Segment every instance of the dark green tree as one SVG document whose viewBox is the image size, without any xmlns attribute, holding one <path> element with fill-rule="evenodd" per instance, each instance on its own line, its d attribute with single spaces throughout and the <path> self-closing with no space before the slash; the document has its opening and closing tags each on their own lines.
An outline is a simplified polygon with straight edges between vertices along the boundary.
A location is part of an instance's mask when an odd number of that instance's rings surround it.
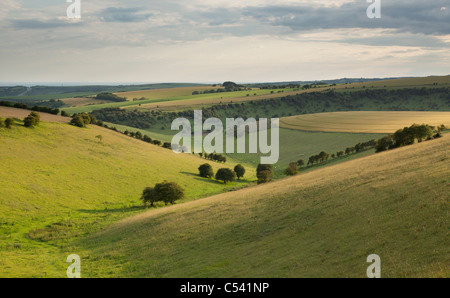
<svg viewBox="0 0 450 298">
<path fill-rule="evenodd" d="M 257 168 L 257 174 L 258 184 L 263 183 L 270 182 L 273 177 L 273 165 L 269 164 L 259 164 Z"/>
<path fill-rule="evenodd" d="M 232 182 L 236 180 L 236 176 L 235 172 L 230 169 L 226 168 L 222 168 L 217 171 L 216 176 L 215 175 L 216 180 L 220 180 L 224 182 L 225 184 L 228 182 Z"/>
<path fill-rule="evenodd" d="M 4 122 L 5 123 L 5 127 L 9 129 L 11 128 L 14 123 L 14 119 L 12 118 L 6 118 Z"/>
<path fill-rule="evenodd" d="M 154 190 L 156 194 L 158 201 L 163 201 L 166 205 L 170 203 L 170 204 L 174 205 L 175 201 L 182 199 L 185 195 L 185 191 L 181 186 L 174 182 L 170 182 L 164 181 L 163 183 L 159 183 L 155 185 Z"/>
<path fill-rule="evenodd" d="M 210 164 L 204 163 L 206 164 L 203 164 L 198 168 L 200 176 L 206 178 L 210 178 L 214 177 L 214 172 L 212 166 Z"/>
<path fill-rule="evenodd" d="M 238 180 L 240 180 L 240 178 L 244 177 L 244 175 L 246 171 L 244 167 L 240 164 L 239 164 L 234 167 L 234 171 L 236 174 Z"/>
</svg>

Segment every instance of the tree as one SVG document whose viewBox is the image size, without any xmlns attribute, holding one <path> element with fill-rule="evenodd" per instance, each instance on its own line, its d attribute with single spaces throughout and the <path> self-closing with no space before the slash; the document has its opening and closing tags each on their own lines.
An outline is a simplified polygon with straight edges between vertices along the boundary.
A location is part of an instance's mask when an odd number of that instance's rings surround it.
<svg viewBox="0 0 450 298">
<path fill-rule="evenodd" d="M 235 172 L 230 169 L 226 168 L 222 168 L 217 171 L 216 176 L 215 175 L 216 180 L 220 180 L 224 182 L 225 185 L 228 182 L 232 182 L 236 180 L 236 176 Z"/>
<path fill-rule="evenodd" d="M 33 127 L 37 125 L 40 121 L 40 116 L 39 114 L 35 112 L 31 112 L 24 120 L 24 126 L 27 127 Z"/>
<path fill-rule="evenodd" d="M 288 167 L 285 171 L 285 174 L 289 176 L 293 176 L 298 174 L 299 170 L 298 172 L 298 166 L 296 162 L 291 162 Z"/>
<path fill-rule="evenodd" d="M 165 181 L 162 183 L 155 184 L 154 191 L 156 195 L 156 199 L 159 201 L 163 201 L 166 205 L 169 204 L 169 203 L 173 205 L 176 201 L 181 199 L 184 198 L 185 194 L 185 190 L 175 182 L 169 182 Z"/>
<path fill-rule="evenodd" d="M 205 163 L 198 168 L 200 176 L 206 178 L 212 178 L 214 176 L 214 172 L 212 166 L 209 164 Z"/>
<path fill-rule="evenodd" d="M 234 171 L 236 174 L 238 180 L 240 180 L 240 178 L 244 177 L 244 175 L 246 171 L 244 167 L 240 164 L 239 164 L 234 167 Z"/>
<path fill-rule="evenodd" d="M 146 188 L 145 188 L 141 197 L 141 199 L 144 203 L 146 205 L 150 203 L 150 206 L 153 207 L 155 202 L 159 201 L 158 200 L 158 198 L 155 193 L 154 188 L 148 187 Z"/>
<path fill-rule="evenodd" d="M 80 127 L 86 127 L 86 124 L 84 119 L 80 114 L 76 114 L 78 115 L 75 115 L 72 119 L 70 123 L 75 126 Z"/>
<path fill-rule="evenodd" d="M 9 129 L 11 128 L 14 123 L 14 119 L 12 118 L 6 118 L 4 122 L 5 123 L 5 127 Z"/>
<path fill-rule="evenodd" d="M 299 159 L 297 162 L 298 167 L 301 167 L 305 165 L 305 161 L 303 159 Z"/>
<path fill-rule="evenodd" d="M 273 165 L 267 164 L 259 164 L 257 168 L 257 172 L 258 184 L 263 183 L 270 182 L 273 177 Z"/>
</svg>

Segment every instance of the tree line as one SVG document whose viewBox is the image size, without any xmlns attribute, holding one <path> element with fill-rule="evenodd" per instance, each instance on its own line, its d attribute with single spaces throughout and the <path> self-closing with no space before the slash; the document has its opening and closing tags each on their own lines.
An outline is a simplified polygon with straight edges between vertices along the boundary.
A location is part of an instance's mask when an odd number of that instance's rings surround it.
<svg viewBox="0 0 450 298">
<path fill-rule="evenodd" d="M 52 108 L 44 106 L 40 106 L 34 105 L 36 106 L 30 107 L 24 103 L 20 103 L 16 102 L 16 103 L 8 101 L 0 101 L 0 106 L 10 107 L 15 108 L 30 110 L 38 112 L 43 112 L 52 114 L 57 115 L 61 111 L 57 108 Z"/>
</svg>

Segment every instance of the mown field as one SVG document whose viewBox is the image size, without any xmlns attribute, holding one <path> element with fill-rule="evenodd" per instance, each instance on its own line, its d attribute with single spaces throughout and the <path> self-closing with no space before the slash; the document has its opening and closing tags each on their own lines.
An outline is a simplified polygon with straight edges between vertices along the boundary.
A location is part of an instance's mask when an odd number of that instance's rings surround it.
<svg viewBox="0 0 450 298">
<path fill-rule="evenodd" d="M 378 254 L 381 258 L 381 277 L 450 277 L 450 246 L 448 213 L 450 184 L 448 184 L 450 155 L 450 139 L 448 135 L 442 139 L 426 142 L 371 156 L 270 183 L 159 210 L 154 210 L 122 221 L 87 239 L 80 240 L 75 251 L 82 257 L 83 277 L 366 277 L 367 255 Z"/>
<path fill-rule="evenodd" d="M 254 169 L 248 168 L 245 179 L 227 185 L 211 180 L 200 178 L 198 174 L 198 167 L 206 160 L 190 155 L 176 155 L 172 151 L 137 140 L 97 126 L 82 129 L 63 123 L 42 122 L 39 126 L 33 129 L 24 128 L 18 120 L 12 129 L 0 128 L 0 182 L 0 277 L 42 277 L 49 276 L 64 277 L 67 266 L 64 259 L 72 252 L 70 243 L 75 239 L 96 231 L 120 219 L 143 211 L 139 198 L 144 188 L 165 180 L 176 182 L 186 189 L 186 198 L 178 203 L 186 202 L 211 195 L 243 187 L 255 179 Z M 233 168 L 234 164 L 219 164 L 208 161 L 216 171 L 221 167 Z M 102 141 L 95 137 L 102 135 Z"/>
<path fill-rule="evenodd" d="M 427 124 L 435 126 L 439 126 L 443 124 L 448 127 L 450 124 L 450 112 L 421 112 L 399 111 L 355 111 L 351 112 L 342 112 L 322 113 L 292 116 L 280 119 L 280 126 L 286 128 L 305 131 L 347 132 L 352 133 L 393 133 L 399 129 L 414 124 Z"/>
</svg>

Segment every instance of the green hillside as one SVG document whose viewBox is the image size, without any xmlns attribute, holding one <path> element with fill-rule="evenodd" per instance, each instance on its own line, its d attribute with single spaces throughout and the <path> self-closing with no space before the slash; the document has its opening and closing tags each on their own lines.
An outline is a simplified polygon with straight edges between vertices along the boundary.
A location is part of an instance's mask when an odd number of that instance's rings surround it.
<svg viewBox="0 0 450 298">
<path fill-rule="evenodd" d="M 199 165 L 207 161 L 191 155 L 178 155 L 167 149 L 149 144 L 97 126 L 82 129 L 62 123 L 43 122 L 34 129 L 26 129 L 18 122 L 12 129 L 0 128 L 0 277 L 27 276 L 65 276 L 65 259 L 72 240 L 100 229 L 120 219 L 143 211 L 139 199 L 143 189 L 165 180 L 176 182 L 186 189 L 186 198 L 178 203 L 185 202 L 245 186 L 255 178 L 254 170 L 249 168 L 244 180 L 226 185 L 214 181 L 201 178 L 197 175 Z M 219 164 L 208 161 L 216 170 L 222 167 L 233 168 L 234 164 Z M 102 135 L 101 141 L 95 136 Z"/>
<path fill-rule="evenodd" d="M 449 213 L 450 139 L 447 134 L 443 139 L 426 142 L 355 160 L 262 185 L 168 208 L 151 211 L 115 224 L 87 240 L 78 241 L 78 251 L 82 259 L 85 277 L 99 276 L 144 277 L 366 277 L 366 257 L 371 254 L 378 254 L 381 258 L 382 277 L 450 277 L 450 264 Z"/>
</svg>

